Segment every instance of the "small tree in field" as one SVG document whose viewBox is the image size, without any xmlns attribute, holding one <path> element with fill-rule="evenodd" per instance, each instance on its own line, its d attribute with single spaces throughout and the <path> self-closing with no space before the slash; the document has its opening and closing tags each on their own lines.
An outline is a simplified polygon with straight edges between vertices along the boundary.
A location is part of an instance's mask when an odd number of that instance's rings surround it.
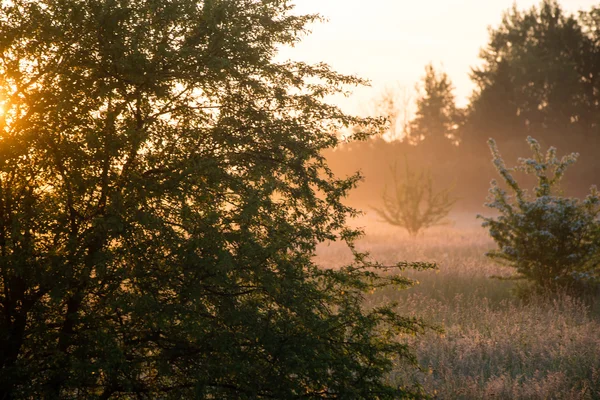
<svg viewBox="0 0 600 400">
<path fill-rule="evenodd" d="M 383 208 L 373 208 L 378 215 L 386 222 L 393 225 L 405 228 L 411 236 L 415 236 L 423 229 L 433 226 L 442 224 L 444 219 L 448 214 L 457 199 L 451 197 L 451 189 L 447 188 L 438 192 L 434 192 L 431 171 L 423 169 L 414 172 L 406 162 L 405 177 L 401 178 L 396 164 L 391 169 L 393 180 L 393 188 L 391 193 L 385 188 L 382 196 Z"/>
<path fill-rule="evenodd" d="M 490 192 L 490 200 L 486 205 L 499 211 L 501 215 L 496 218 L 477 216 L 484 220 L 483 226 L 489 228 L 490 234 L 500 248 L 486 253 L 493 258 L 502 261 L 517 269 L 518 277 L 527 279 L 542 287 L 549 288 L 567 287 L 582 283 L 592 283 L 598 280 L 600 270 L 597 261 L 600 248 L 600 226 L 598 218 L 600 213 L 600 197 L 595 187 L 591 187 L 591 192 L 583 201 L 573 198 L 567 198 L 560 195 L 559 184 L 568 166 L 575 162 L 578 155 L 572 154 L 559 159 L 556 155 L 556 149 L 551 147 L 544 156 L 538 142 L 529 136 L 528 142 L 533 153 L 533 158 L 521 158 L 516 168 L 507 168 L 493 140 L 488 141 L 492 152 L 494 165 L 511 193 L 510 195 L 493 180 Z M 536 176 L 537 182 L 532 194 L 524 190 L 513 177 L 512 171 L 519 171 Z"/>
</svg>

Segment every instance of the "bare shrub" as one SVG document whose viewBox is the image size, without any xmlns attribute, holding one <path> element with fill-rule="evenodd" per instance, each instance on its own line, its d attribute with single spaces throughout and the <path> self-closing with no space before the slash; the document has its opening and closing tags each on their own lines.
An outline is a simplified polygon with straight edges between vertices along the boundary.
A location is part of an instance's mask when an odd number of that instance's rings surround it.
<svg viewBox="0 0 600 400">
<path fill-rule="evenodd" d="M 400 177 L 396 163 L 391 169 L 393 180 L 393 187 L 390 193 L 386 184 L 382 197 L 383 208 L 372 207 L 377 215 L 389 224 L 405 228 L 411 236 L 415 236 L 422 230 L 437 225 L 443 224 L 446 217 L 457 199 L 451 196 L 451 188 L 447 188 L 438 192 L 434 191 L 431 170 L 421 169 L 417 171 L 412 170 L 406 161 L 404 177 Z"/>
</svg>

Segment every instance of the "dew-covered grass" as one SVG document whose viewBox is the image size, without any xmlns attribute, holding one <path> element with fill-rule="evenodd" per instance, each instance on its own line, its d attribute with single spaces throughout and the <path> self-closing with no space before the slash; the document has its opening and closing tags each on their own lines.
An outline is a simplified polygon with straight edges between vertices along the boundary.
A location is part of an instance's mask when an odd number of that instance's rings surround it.
<svg viewBox="0 0 600 400">
<path fill-rule="evenodd" d="M 439 270 L 405 273 L 420 283 L 408 290 L 383 289 L 366 298 L 367 307 L 395 300 L 400 314 L 421 317 L 432 325 L 443 327 L 444 334 L 431 330 L 427 334 L 402 339 L 411 343 L 423 368 L 423 372 L 408 372 L 400 366 L 389 378 L 402 383 L 416 381 L 437 398 L 446 399 L 600 399 L 600 301 L 593 297 L 580 298 L 565 294 L 537 294 L 524 297 L 515 294 L 516 282 L 492 277 L 510 277 L 512 269 L 495 264 L 483 254 L 495 245 L 473 216 L 459 216 L 456 223 L 427 230 L 417 238 L 412 238 L 400 229 L 380 223 L 367 215 L 353 223 L 365 228 L 366 236 L 357 243 L 360 250 L 368 250 L 373 258 L 385 264 L 393 264 L 401 260 L 438 262 Z M 318 262 L 329 267 L 346 264 L 351 258 L 350 252 L 340 242 L 320 246 L 317 253 Z"/>
</svg>

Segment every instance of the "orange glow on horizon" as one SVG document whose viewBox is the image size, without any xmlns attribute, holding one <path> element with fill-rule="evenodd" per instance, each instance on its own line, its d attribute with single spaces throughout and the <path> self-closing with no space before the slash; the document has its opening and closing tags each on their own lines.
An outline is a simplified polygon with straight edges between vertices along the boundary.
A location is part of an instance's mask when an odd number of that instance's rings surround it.
<svg viewBox="0 0 600 400">
<path fill-rule="evenodd" d="M 331 100 L 348 112 L 360 114 L 369 114 L 370 102 L 388 87 L 396 85 L 412 90 L 423 74 L 425 65 L 429 63 L 444 70 L 453 82 L 458 105 L 465 106 L 474 87 L 469 75 L 472 67 L 477 66 L 479 50 L 486 46 L 489 39 L 488 26 L 497 27 L 502 21 L 503 13 L 515 4 L 518 9 L 529 9 L 540 4 L 542 0 L 458 0 L 450 2 L 446 0 L 433 0 L 418 2 L 403 0 L 372 0 L 367 3 L 357 0 L 296 0 L 295 14 L 320 14 L 328 20 L 309 26 L 312 32 L 293 48 L 285 48 L 280 51 L 279 60 L 291 59 L 313 63 L 325 62 L 338 72 L 357 75 L 370 80 L 373 87 L 357 88 L 350 97 L 337 96 Z M 560 2 L 565 12 L 575 14 L 580 10 L 588 10 L 599 3 L 595 0 L 570 0 Z"/>
</svg>

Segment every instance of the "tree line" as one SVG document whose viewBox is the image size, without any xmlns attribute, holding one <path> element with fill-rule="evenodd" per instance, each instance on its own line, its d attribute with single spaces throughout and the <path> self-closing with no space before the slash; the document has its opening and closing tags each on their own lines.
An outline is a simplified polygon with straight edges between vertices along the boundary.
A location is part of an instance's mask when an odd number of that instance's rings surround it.
<svg viewBox="0 0 600 400">
<path fill-rule="evenodd" d="M 369 159 L 390 160 L 403 153 L 415 164 L 429 164 L 445 180 L 468 178 L 470 185 L 458 183 L 458 189 L 469 198 L 478 198 L 469 205 L 480 204 L 482 196 L 478 194 L 493 174 L 486 143 L 491 136 L 509 159 L 527 152 L 526 137 L 533 136 L 545 145 L 554 145 L 566 151 L 581 152 L 579 178 L 570 181 L 572 191 L 582 193 L 600 173 L 600 164 L 596 156 L 600 148 L 600 7 L 593 7 L 576 15 L 566 13 L 557 1 L 545 0 L 536 7 L 523 11 L 514 6 L 505 12 L 499 25 L 490 29 L 488 42 L 480 51 L 481 64 L 471 70 L 470 76 L 475 85 L 466 107 L 457 107 L 452 82 L 446 73 L 430 64 L 425 67 L 425 74 L 417 85 L 416 110 L 411 119 L 395 120 L 394 113 L 389 113 L 392 123 L 405 136 L 402 142 L 388 142 L 376 137 L 369 143 L 354 143 L 346 146 L 345 150 L 330 154 L 333 164 L 344 171 L 343 162 L 350 168 L 360 164 L 368 176 L 380 176 L 387 167 L 367 166 Z M 380 103 L 380 110 L 390 109 L 393 99 L 388 95 Z M 352 157 L 346 158 L 347 152 L 353 152 Z M 474 181 L 478 189 L 472 190 Z M 350 165 L 349 159 L 357 160 Z"/>
</svg>

